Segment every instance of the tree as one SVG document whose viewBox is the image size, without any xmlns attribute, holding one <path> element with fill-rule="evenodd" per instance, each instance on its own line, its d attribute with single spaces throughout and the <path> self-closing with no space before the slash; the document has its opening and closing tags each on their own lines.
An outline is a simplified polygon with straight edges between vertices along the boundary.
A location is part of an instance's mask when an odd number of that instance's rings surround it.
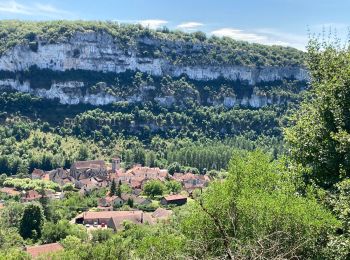
<svg viewBox="0 0 350 260">
<path fill-rule="evenodd" d="M 58 223 L 48 222 L 46 222 L 43 226 L 41 239 L 46 243 L 51 243 L 59 241 L 62 239 L 66 238 L 69 234 L 69 225 L 70 225 L 68 221 L 59 221 Z"/>
<path fill-rule="evenodd" d="M 340 180 L 350 176 L 350 119 L 349 115 L 350 107 L 350 49 L 347 47 L 341 48 L 335 43 L 322 43 L 314 39 L 310 41 L 308 48 L 308 66 L 311 77 L 311 84 L 309 93 L 303 102 L 299 111 L 291 118 L 292 126 L 285 130 L 285 138 L 289 145 L 291 154 L 295 162 L 311 170 L 311 175 L 305 174 L 306 181 L 312 180 L 322 187 L 328 188 Z"/>
<path fill-rule="evenodd" d="M 113 230 L 111 229 L 98 229 L 91 232 L 92 237 L 92 241 L 100 243 L 106 241 L 111 238 L 113 234 Z"/>
<path fill-rule="evenodd" d="M 179 181 L 172 180 L 170 181 L 165 182 L 165 185 L 168 191 L 172 193 L 176 193 L 180 192 L 182 187 L 181 183 L 177 182 Z"/>
<path fill-rule="evenodd" d="M 236 259 L 253 259 L 262 258 L 267 259 L 316 258 L 321 255 L 322 244 L 318 241 L 327 241 L 327 232 L 334 230 L 339 224 L 329 211 L 320 206 L 312 196 L 304 197 L 297 194 L 298 187 L 294 181 L 294 173 L 288 171 L 283 162 L 270 162 L 271 158 L 262 152 L 258 151 L 250 153 L 235 153 L 230 163 L 229 174 L 226 180 L 213 182 L 200 196 L 194 205 L 189 204 L 187 211 L 183 212 L 184 216 L 180 226 L 183 233 L 191 244 L 191 255 L 196 258 L 203 259 L 221 258 Z"/>
<path fill-rule="evenodd" d="M 35 240 L 41 237 L 43 222 L 44 224 L 44 214 L 42 209 L 40 205 L 36 204 L 30 204 L 25 207 L 20 223 L 19 231 L 21 235 L 24 239 L 30 238 Z"/>
<path fill-rule="evenodd" d="M 83 161 L 88 159 L 89 157 L 89 151 L 87 146 L 85 145 L 81 145 L 78 152 L 78 160 L 79 160 Z"/>
<path fill-rule="evenodd" d="M 131 208 L 133 208 L 134 204 L 134 203 L 133 199 L 129 197 L 127 201 L 127 205 Z"/>
<path fill-rule="evenodd" d="M 144 186 L 144 190 L 143 190 L 146 195 L 152 197 L 159 196 L 163 195 L 164 189 L 165 191 L 165 187 L 164 185 L 161 181 L 157 180 L 151 180 L 147 182 L 146 182 Z"/>
<path fill-rule="evenodd" d="M 50 205 L 49 207 L 50 202 L 48 197 L 46 196 L 45 185 L 43 182 L 40 185 L 40 189 L 39 187 L 38 192 L 40 196 L 39 201 L 43 209 L 44 215 L 47 219 L 50 219 L 51 216 L 49 215 L 51 214 L 50 209 Z"/>
<path fill-rule="evenodd" d="M 116 189 L 116 191 L 115 195 L 119 197 L 121 197 L 122 192 L 122 188 L 121 185 L 118 185 Z"/>
<path fill-rule="evenodd" d="M 64 185 L 62 189 L 64 191 L 74 191 L 74 185 L 72 183 L 68 183 Z"/>
<path fill-rule="evenodd" d="M 6 207 L 1 210 L 0 215 L 0 222 L 2 227 L 10 227 L 19 228 L 21 220 L 24 210 L 24 206 L 22 203 L 16 202 L 9 202 Z"/>
<path fill-rule="evenodd" d="M 177 172 L 180 172 L 181 171 L 181 167 L 179 163 L 175 162 L 173 163 L 170 165 L 169 164 L 168 171 L 170 175 L 172 175 Z"/>
<path fill-rule="evenodd" d="M 116 195 L 117 191 L 116 183 L 114 179 L 113 178 L 111 185 L 109 195 L 112 196 Z"/>
</svg>

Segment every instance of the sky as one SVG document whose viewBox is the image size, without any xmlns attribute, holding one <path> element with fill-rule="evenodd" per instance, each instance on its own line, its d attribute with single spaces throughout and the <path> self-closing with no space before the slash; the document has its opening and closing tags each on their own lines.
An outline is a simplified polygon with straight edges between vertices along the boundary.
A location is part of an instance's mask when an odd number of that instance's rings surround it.
<svg viewBox="0 0 350 260">
<path fill-rule="evenodd" d="M 202 31 L 209 35 L 226 36 L 231 38 L 270 45 L 276 44 L 286 46 L 290 46 L 304 50 L 308 40 L 309 34 L 318 34 L 324 31 L 328 34 L 330 30 L 342 39 L 347 39 L 350 23 L 350 0 L 214 0 L 93 0 L 0 0 L 0 19 L 41 20 L 101 20 L 116 21 L 122 23 L 139 23 L 150 28 L 167 27 L 174 30 L 182 30 L 187 32 Z"/>
</svg>

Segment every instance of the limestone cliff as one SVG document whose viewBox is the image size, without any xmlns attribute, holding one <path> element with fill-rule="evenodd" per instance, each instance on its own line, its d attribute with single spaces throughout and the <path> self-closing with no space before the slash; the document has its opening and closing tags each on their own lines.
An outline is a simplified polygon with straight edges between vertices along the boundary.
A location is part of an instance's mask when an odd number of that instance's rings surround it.
<svg viewBox="0 0 350 260">
<path fill-rule="evenodd" d="M 15 73 L 27 70 L 34 66 L 40 69 L 46 69 L 63 72 L 71 70 L 84 70 L 84 71 L 121 74 L 130 71 L 139 71 L 157 77 L 167 76 L 178 77 L 184 76 L 189 79 L 203 82 L 222 79 L 233 82 L 241 82 L 248 86 L 263 85 L 271 84 L 277 81 L 294 80 L 305 83 L 308 79 L 307 70 L 302 66 L 255 66 L 204 64 L 178 64 L 171 61 L 164 56 L 141 55 L 139 45 L 157 46 L 167 52 L 173 47 L 176 55 L 185 55 L 181 49 L 181 44 L 186 44 L 145 37 L 137 38 L 137 45 L 124 46 L 114 37 L 106 32 L 87 31 L 89 32 L 76 32 L 70 37 L 63 38 L 58 42 L 51 43 L 39 37 L 35 39 L 35 48 L 27 44 L 21 44 L 7 50 L 0 58 L 0 71 L 13 73 L 10 77 L 2 76 L 0 82 L 0 88 L 14 90 L 31 93 L 38 96 L 51 99 L 58 98 L 62 104 L 76 104 L 83 103 L 95 105 L 105 105 L 117 101 L 126 100 L 132 102 L 141 101 L 145 98 L 144 91 L 125 97 L 111 94 L 102 90 L 98 93 L 87 90 L 84 82 L 71 80 L 53 81 L 44 88 L 32 87 L 33 83 L 25 79 L 19 80 Z M 281 102 L 282 99 L 251 93 L 236 97 L 226 96 L 220 101 L 215 102 L 213 98 L 206 100 L 214 104 L 222 103 L 226 106 L 231 107 L 237 104 L 258 107 Z M 161 104 L 170 105 L 175 102 L 173 95 L 158 95 L 153 100 Z M 202 47 L 194 44 L 190 48 L 194 50 Z"/>
</svg>

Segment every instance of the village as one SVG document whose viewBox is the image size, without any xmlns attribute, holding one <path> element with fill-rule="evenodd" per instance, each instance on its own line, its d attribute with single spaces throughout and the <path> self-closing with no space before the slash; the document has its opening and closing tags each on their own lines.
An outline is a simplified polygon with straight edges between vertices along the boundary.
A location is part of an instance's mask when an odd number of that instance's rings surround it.
<svg viewBox="0 0 350 260">
<path fill-rule="evenodd" d="M 83 197 L 97 191 L 105 191 L 105 195 L 96 199 L 96 207 L 81 210 L 70 222 L 71 224 L 84 225 L 88 231 L 99 229 L 111 229 L 116 232 L 122 230 L 126 222 L 134 224 L 147 224 L 151 225 L 169 219 L 173 213 L 172 209 L 185 204 L 194 197 L 196 192 L 200 192 L 210 183 L 210 177 L 206 175 L 195 174 L 190 172 L 176 172 L 171 175 L 167 169 L 154 168 L 135 165 L 127 170 L 121 168 L 121 159 L 113 158 L 109 163 L 102 160 L 80 161 L 73 163 L 69 169 L 60 168 L 49 171 L 34 169 L 27 182 L 53 183 L 55 188 L 42 190 L 20 187 L 7 179 L 0 190 L 1 194 L 9 198 L 15 198 L 22 203 L 30 203 L 38 201 L 44 197 L 51 200 L 63 200 L 68 193 L 76 193 Z M 173 186 L 165 192 L 159 190 L 157 185 L 171 184 Z M 28 250 L 40 251 L 41 246 L 43 250 L 50 245 L 42 245 L 40 246 L 27 247 Z M 6 207 L 6 200 L 1 200 L 0 208 Z M 9 178 L 14 182 L 17 178 Z"/>
</svg>

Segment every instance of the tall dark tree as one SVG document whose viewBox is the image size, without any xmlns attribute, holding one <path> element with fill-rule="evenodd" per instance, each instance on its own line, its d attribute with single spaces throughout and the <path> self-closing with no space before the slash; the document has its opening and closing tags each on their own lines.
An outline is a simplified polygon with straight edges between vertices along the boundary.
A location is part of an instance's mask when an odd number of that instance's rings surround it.
<svg viewBox="0 0 350 260">
<path fill-rule="evenodd" d="M 41 237 L 41 234 L 44 221 L 44 216 L 43 211 L 40 205 L 36 204 L 30 204 L 25 207 L 20 223 L 20 226 L 19 231 L 21 236 L 25 239 L 29 238 L 35 240 Z"/>
<path fill-rule="evenodd" d="M 109 192 L 110 196 L 112 196 L 116 195 L 117 191 L 116 183 L 114 179 L 113 178 L 110 189 L 110 194 Z"/>
</svg>

